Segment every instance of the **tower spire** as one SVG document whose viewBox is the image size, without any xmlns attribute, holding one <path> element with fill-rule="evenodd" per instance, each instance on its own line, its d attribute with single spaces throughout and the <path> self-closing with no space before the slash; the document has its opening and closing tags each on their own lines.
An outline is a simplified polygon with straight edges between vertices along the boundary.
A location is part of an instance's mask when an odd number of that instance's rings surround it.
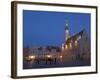
<svg viewBox="0 0 100 80">
<path fill-rule="evenodd" d="M 66 22 L 65 29 L 65 41 L 63 45 L 62 43 L 62 51 L 66 49 L 67 51 L 68 45 L 66 43 L 69 37 L 68 34 L 69 33 L 68 28 L 68 18 L 66 18 Z"/>
<path fill-rule="evenodd" d="M 67 41 L 69 36 L 68 35 L 69 30 L 68 29 L 68 16 L 66 20 L 65 32 L 65 43 Z"/>
</svg>

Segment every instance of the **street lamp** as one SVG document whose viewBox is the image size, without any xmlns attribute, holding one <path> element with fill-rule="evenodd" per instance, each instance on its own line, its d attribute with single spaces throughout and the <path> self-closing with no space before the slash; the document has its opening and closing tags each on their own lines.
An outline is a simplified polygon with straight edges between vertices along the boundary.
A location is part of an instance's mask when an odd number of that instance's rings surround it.
<svg viewBox="0 0 100 80">
<path fill-rule="evenodd" d="M 62 59 L 62 57 L 64 56 L 60 55 L 60 59 Z"/>
<path fill-rule="evenodd" d="M 62 62 L 62 60 L 63 56 L 61 55 L 58 57 L 60 58 L 60 62 Z"/>
<path fill-rule="evenodd" d="M 52 56 L 51 55 L 47 55 L 47 58 L 51 58 Z"/>
<path fill-rule="evenodd" d="M 29 59 L 35 60 L 34 59 L 36 58 L 35 55 L 29 55 Z"/>
</svg>

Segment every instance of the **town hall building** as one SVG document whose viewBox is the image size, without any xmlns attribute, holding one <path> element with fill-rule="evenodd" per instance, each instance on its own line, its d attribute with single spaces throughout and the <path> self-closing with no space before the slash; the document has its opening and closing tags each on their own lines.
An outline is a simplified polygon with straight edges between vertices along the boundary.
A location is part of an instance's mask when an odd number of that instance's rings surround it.
<svg viewBox="0 0 100 80">
<path fill-rule="evenodd" d="M 91 48 L 89 35 L 87 33 L 85 29 L 84 29 L 70 37 L 69 36 L 69 29 L 68 24 L 68 20 L 67 18 L 65 29 L 65 40 L 63 44 L 62 42 L 62 54 L 66 59 L 66 57 L 71 59 L 74 58 L 86 59 L 89 60 L 87 59 L 91 60 L 90 59 L 91 53 L 90 55 L 91 51 Z"/>
</svg>

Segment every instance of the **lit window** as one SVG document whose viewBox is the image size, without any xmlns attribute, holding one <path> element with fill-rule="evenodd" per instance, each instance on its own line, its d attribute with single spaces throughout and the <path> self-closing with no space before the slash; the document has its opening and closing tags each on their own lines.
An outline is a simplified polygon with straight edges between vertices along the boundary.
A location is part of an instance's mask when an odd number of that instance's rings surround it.
<svg viewBox="0 0 100 80">
<path fill-rule="evenodd" d="M 68 45 L 65 45 L 65 49 L 68 49 Z"/>
<path fill-rule="evenodd" d="M 72 48 L 72 43 L 69 43 L 69 46 L 71 50 Z"/>
<path fill-rule="evenodd" d="M 75 47 L 78 47 L 78 41 L 76 39 L 75 43 Z"/>
</svg>

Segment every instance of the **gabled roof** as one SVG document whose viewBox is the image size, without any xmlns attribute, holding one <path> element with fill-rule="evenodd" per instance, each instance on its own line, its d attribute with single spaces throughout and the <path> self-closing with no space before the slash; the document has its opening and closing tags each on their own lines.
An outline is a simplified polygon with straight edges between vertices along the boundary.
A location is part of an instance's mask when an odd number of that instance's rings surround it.
<svg viewBox="0 0 100 80">
<path fill-rule="evenodd" d="M 69 40 L 66 41 L 66 43 L 67 45 L 70 41 L 71 43 L 71 39 L 73 41 L 77 40 L 78 36 L 81 36 L 82 38 L 83 32 L 86 30 L 85 29 L 81 30 L 81 31 L 74 35 L 67 39 Z"/>
</svg>

